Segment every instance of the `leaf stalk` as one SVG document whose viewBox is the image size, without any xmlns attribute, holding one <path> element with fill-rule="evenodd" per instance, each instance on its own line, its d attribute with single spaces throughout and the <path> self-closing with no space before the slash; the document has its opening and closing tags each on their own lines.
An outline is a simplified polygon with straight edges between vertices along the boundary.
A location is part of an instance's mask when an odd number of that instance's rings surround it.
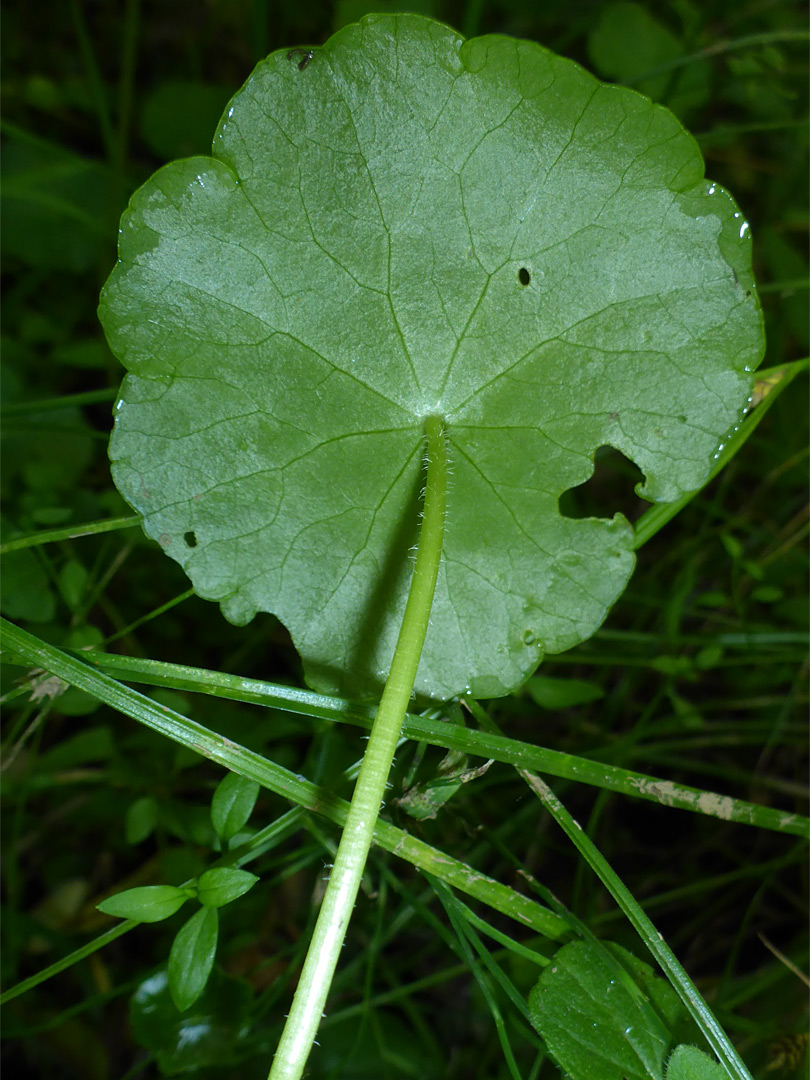
<svg viewBox="0 0 810 1080">
<path fill-rule="evenodd" d="M 441 416 L 427 417 L 425 431 L 427 445 L 424 508 L 415 564 L 405 609 L 391 666 L 360 770 L 340 843 L 295 995 L 269 1075 L 269 1080 L 300 1080 L 320 1022 L 359 887 L 394 756 L 409 702 L 428 627 L 441 556 L 445 522 L 447 483 L 447 455 L 445 431 Z"/>
</svg>

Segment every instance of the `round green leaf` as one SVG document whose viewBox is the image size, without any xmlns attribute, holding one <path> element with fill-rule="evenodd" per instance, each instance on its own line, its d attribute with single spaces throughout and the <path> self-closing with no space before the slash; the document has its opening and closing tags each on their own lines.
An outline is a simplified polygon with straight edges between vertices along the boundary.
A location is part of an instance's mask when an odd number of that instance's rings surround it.
<svg viewBox="0 0 810 1080">
<path fill-rule="evenodd" d="M 202 873 L 198 880 L 198 898 L 201 904 L 209 907 L 216 908 L 223 906 L 247 892 L 260 879 L 255 875 L 242 869 L 221 867 L 210 869 Z"/>
<path fill-rule="evenodd" d="M 449 28 L 419 16 L 369 16 L 343 29 L 308 57 L 282 50 L 261 63 L 227 109 L 214 140 L 213 155 L 173 163 L 138 190 L 122 220 L 118 263 L 102 294 L 100 314 L 112 349 L 127 367 L 110 448 L 115 482 L 166 552 L 183 565 L 200 596 L 219 601 L 226 618 L 243 625 L 259 610 L 274 612 L 289 628 L 313 686 L 325 692 L 376 694 L 387 672 L 404 606 L 416 533 L 425 417 L 445 416 L 452 472 L 443 560 L 415 690 L 442 699 L 462 692 L 495 697 L 522 683 L 545 654 L 571 648 L 599 626 L 633 570 L 632 531 L 625 518 L 571 520 L 559 514 L 559 496 L 590 477 L 596 448 L 611 444 L 645 472 L 644 496 L 667 501 L 703 484 L 724 435 L 739 421 L 763 347 L 760 312 L 753 291 L 748 227 L 728 193 L 705 179 L 697 145 L 669 112 L 631 90 L 602 84 L 580 67 L 534 44 L 493 35 L 466 41 Z"/>
<path fill-rule="evenodd" d="M 131 889 L 109 897 L 96 906 L 99 910 L 106 914 L 148 923 L 161 921 L 173 915 L 189 898 L 189 893 L 174 886 L 146 886 Z"/>
<path fill-rule="evenodd" d="M 690 1020 L 675 991 L 648 966 L 618 945 L 593 941 L 576 941 L 561 947 L 543 972 L 529 997 L 530 1020 L 561 1068 L 577 1080 L 660 1080 L 667 1051 Z"/>
<path fill-rule="evenodd" d="M 199 998 L 205 988 L 213 965 L 218 935 L 218 914 L 214 907 L 203 907 L 192 916 L 177 933 L 170 952 L 168 964 L 168 980 L 171 997 L 178 1010 L 185 1011 Z"/>
</svg>

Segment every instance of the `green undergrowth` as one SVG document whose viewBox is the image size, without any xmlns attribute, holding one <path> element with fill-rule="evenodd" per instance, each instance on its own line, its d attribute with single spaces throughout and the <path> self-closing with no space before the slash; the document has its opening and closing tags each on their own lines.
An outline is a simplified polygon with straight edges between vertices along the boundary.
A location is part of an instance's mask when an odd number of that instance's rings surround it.
<svg viewBox="0 0 810 1080">
<path fill-rule="evenodd" d="M 715 1051 L 709 1015 L 756 1078 L 806 1076 L 806 973 L 807 455 L 806 66 L 803 22 L 791 4 L 741 9 L 728 5 L 514 4 L 418 4 L 471 36 L 490 31 L 531 39 L 668 104 L 697 138 L 711 177 L 733 192 L 750 223 L 768 345 L 754 407 L 722 455 L 715 478 L 692 500 L 651 508 L 633 493 L 640 472 L 616 450 L 598 450 L 594 478 L 564 495 L 560 508 L 572 519 L 623 512 L 636 527 L 637 567 L 628 587 L 593 638 L 546 661 L 517 691 L 489 703 L 468 697 L 409 715 L 309 1072 L 314 1077 L 557 1077 L 560 1065 L 578 1080 L 637 1076 L 671 1080 L 741 1075 L 694 1054 Z M 78 2 L 5 14 L 3 429 L 3 918 L 4 1062 L 11 1074 L 59 1077 L 266 1076 L 307 948 L 374 711 L 348 697 L 313 693 L 286 630 L 269 614 L 237 629 L 190 589 L 185 575 L 143 533 L 111 483 L 106 446 L 121 371 L 95 321 L 96 296 L 114 261 L 117 220 L 132 191 L 168 159 L 206 152 L 221 109 L 258 60 L 276 48 L 322 44 L 334 29 L 371 9 L 360 4 L 270 5 L 169 5 L 158 11 L 132 0 L 100 9 Z M 663 955 L 644 947 L 644 912 L 708 1004 L 707 1015 Z M 645 1038 L 624 1038 L 635 1008 Z M 126 902 L 108 899 L 127 890 L 157 888 Z M 593 1059 L 593 1023 L 605 1059 Z"/>
</svg>

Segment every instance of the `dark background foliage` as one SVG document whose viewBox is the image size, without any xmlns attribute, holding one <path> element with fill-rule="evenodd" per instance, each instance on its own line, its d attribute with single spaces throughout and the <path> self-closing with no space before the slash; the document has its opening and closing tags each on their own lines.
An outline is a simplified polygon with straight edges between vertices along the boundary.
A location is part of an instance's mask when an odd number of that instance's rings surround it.
<svg viewBox="0 0 810 1080">
<path fill-rule="evenodd" d="M 807 68 L 803 5 L 767 0 L 608 4 L 582 0 L 427 0 L 409 5 L 284 0 L 74 0 L 7 7 L 3 35 L 3 521 L 6 537 L 130 513 L 111 485 L 105 450 L 119 371 L 94 317 L 98 290 L 114 262 L 118 218 L 131 192 L 158 166 L 175 157 L 208 152 L 219 113 L 259 59 L 274 49 L 319 43 L 367 10 L 419 10 L 467 33 L 500 32 L 533 39 L 671 106 L 699 139 L 711 177 L 733 191 L 751 223 L 768 338 L 767 367 L 807 355 Z M 637 575 L 594 640 L 544 665 L 543 674 L 586 680 L 599 700 L 550 711 L 526 691 L 493 706 L 498 719 L 513 736 L 777 807 L 806 812 L 807 448 L 805 389 L 795 382 L 728 469 L 640 553 Z M 22 668 L 5 666 L 2 978 L 6 987 L 51 963 L 112 924 L 93 907 L 104 893 L 137 884 L 182 881 L 200 870 L 213 843 L 207 807 L 221 771 L 71 689 L 53 700 L 16 692 Z M 647 909 L 707 996 L 756 1075 L 805 1076 L 794 1036 L 804 1030 L 806 989 L 766 942 L 807 970 L 804 847 L 790 838 L 554 782 L 554 786 Z M 508 1074 L 486 1003 L 430 921 L 445 917 L 410 867 L 378 853 L 372 857 L 312 1076 L 502 1077 Z M 189 592 L 183 573 L 135 528 L 13 553 L 4 563 L 2 613 L 58 646 L 93 646 L 300 685 L 300 664 L 282 628 L 268 615 L 239 630 Z M 255 866 L 263 883 L 224 913 L 217 972 L 201 1051 L 184 1059 L 189 1071 L 212 1077 L 265 1074 L 336 830 L 314 820 Z M 176 921 L 136 931 L 12 1003 L 2 1033 L 8 1075 L 106 1078 L 152 1076 L 181 1065 L 169 1011 L 129 1014 L 130 996 L 165 963 Z M 431 821 L 416 824 L 392 809 L 396 821 L 501 880 L 518 885 L 520 868 L 534 874 L 596 931 L 643 952 L 605 894 L 510 769 L 496 765 Z M 357 733 L 206 698 L 156 690 L 154 697 L 327 786 L 362 750 Z M 570 494 L 567 512 L 639 515 L 633 466 L 607 453 L 586 490 Z M 537 1044 L 501 1002 L 523 1075 L 555 1076 L 550 1062 L 531 1072 Z M 280 799 L 263 792 L 253 821 L 263 825 L 287 809 Z M 511 977 L 527 993 L 534 975 L 512 961 Z M 412 761 L 412 747 L 398 758 L 396 785 Z M 420 776 L 435 770 L 440 752 L 427 752 Z M 643 77 L 682 55 L 689 62 Z"/>
</svg>

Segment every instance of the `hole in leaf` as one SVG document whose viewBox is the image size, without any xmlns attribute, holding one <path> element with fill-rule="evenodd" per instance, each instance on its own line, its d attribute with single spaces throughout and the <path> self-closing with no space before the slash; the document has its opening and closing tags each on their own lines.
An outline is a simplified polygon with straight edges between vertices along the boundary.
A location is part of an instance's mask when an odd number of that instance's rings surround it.
<svg viewBox="0 0 810 1080">
<path fill-rule="evenodd" d="M 525 267 L 521 267 L 518 272 L 518 280 L 521 286 L 529 286 L 531 279 L 530 271 Z"/>
<path fill-rule="evenodd" d="M 559 500 L 559 509 L 562 516 L 575 519 L 590 517 L 611 518 L 617 511 L 622 513 L 633 523 L 650 504 L 635 494 L 635 485 L 644 482 L 644 474 L 634 463 L 618 450 L 608 445 L 603 445 L 596 449 L 594 456 L 594 472 L 588 481 L 562 493 Z"/>
<path fill-rule="evenodd" d="M 198 542 L 194 531 L 189 531 L 184 534 L 184 540 L 188 547 L 192 548 L 196 547 Z"/>
</svg>

